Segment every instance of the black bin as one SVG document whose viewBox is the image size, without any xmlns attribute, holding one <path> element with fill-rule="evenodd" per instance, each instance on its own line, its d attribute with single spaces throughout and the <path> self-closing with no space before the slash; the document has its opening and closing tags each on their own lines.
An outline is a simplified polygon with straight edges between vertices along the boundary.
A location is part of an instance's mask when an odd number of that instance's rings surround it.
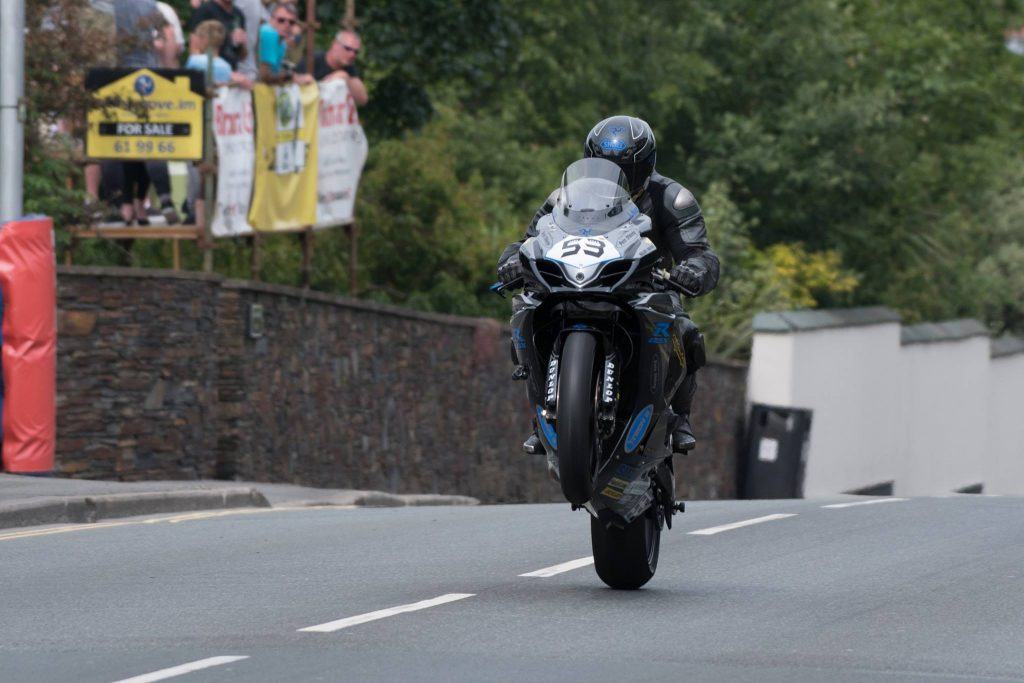
<svg viewBox="0 0 1024 683">
<path fill-rule="evenodd" d="M 812 410 L 753 403 L 748 424 L 745 453 L 741 459 L 739 489 L 741 497 L 748 499 L 801 498 L 803 494 L 803 482 L 807 443 L 811 430 Z"/>
</svg>

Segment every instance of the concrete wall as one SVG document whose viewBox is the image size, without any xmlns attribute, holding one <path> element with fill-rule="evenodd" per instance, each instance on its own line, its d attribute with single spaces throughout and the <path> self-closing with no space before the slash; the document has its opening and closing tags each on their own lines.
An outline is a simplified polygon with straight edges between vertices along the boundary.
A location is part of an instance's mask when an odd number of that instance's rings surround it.
<svg viewBox="0 0 1024 683">
<path fill-rule="evenodd" d="M 808 496 L 823 495 L 893 480 L 896 474 L 897 397 L 893 392 L 880 390 L 897 370 L 900 330 L 898 323 L 812 330 L 802 334 L 755 334 L 748 397 L 750 402 L 813 409 L 813 418 L 804 483 L 804 493 Z"/>
<path fill-rule="evenodd" d="M 985 481 L 985 460 L 993 455 L 988 446 L 988 435 L 990 339 L 976 335 L 967 339 L 906 344 L 900 349 L 901 395 L 899 403 L 899 471 L 895 478 L 894 495 L 925 495 L 956 491 Z M 1016 389 L 1024 393 L 1024 383 Z"/>
<path fill-rule="evenodd" d="M 985 491 L 1024 491 L 1024 422 L 1019 411 L 1024 404 L 1024 344 L 1011 343 L 1000 356 L 981 324 L 971 320 L 903 327 L 892 310 L 875 308 L 817 312 L 805 311 L 760 315 L 756 321 L 748 388 L 748 401 L 813 410 L 803 492 L 807 497 L 854 491 L 892 482 L 894 495 L 943 495 L 982 483 Z"/>
<path fill-rule="evenodd" d="M 461 493 L 492 502 L 561 500 L 557 485 L 548 479 L 543 456 L 524 455 L 518 447 L 530 427 L 524 387 L 511 381 L 506 330 L 493 320 L 434 315 L 314 292 L 195 274 L 148 270 L 71 267 L 58 270 L 58 472 L 65 476 L 130 480 L 159 478 L 182 479 L 219 477 L 401 492 Z M 701 372 L 701 391 L 693 414 L 702 446 L 679 464 L 679 493 L 692 499 L 735 496 L 736 451 L 741 436 L 746 366 L 713 364 Z M 249 335 L 249 312 L 254 304 L 262 307 L 265 330 L 260 339 Z"/>
<path fill-rule="evenodd" d="M 1021 388 L 1024 384 L 1024 352 L 1000 357 L 994 357 L 991 361 L 988 386 L 988 457 L 983 461 L 985 489 L 988 493 L 1024 495 L 1024 402 L 1021 395 Z"/>
</svg>

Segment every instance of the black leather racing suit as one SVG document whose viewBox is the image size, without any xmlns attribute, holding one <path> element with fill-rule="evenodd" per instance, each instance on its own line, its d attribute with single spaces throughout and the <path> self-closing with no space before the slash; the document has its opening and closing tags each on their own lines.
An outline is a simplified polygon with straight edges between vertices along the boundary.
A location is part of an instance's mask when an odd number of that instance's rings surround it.
<svg viewBox="0 0 1024 683">
<path fill-rule="evenodd" d="M 700 208 L 692 193 L 676 181 L 653 172 L 646 189 L 635 202 L 640 210 L 652 220 L 652 231 L 648 236 L 659 250 L 665 267 L 684 264 L 696 274 L 701 284 L 696 296 L 707 294 L 717 286 L 720 268 L 719 259 L 709 245 L 704 219 Z M 689 414 L 696 387 L 695 373 L 703 362 L 703 343 L 698 330 L 686 313 L 679 296 L 675 294 L 674 301 L 677 315 L 681 315 L 685 321 L 682 344 L 688 358 L 688 373 L 672 402 L 673 410 L 678 414 Z M 552 212 L 558 191 L 556 189 L 538 210 L 522 241 L 507 245 L 499 260 L 499 268 L 509 257 L 515 257 L 524 240 L 537 235 L 536 225 L 543 216 Z"/>
</svg>

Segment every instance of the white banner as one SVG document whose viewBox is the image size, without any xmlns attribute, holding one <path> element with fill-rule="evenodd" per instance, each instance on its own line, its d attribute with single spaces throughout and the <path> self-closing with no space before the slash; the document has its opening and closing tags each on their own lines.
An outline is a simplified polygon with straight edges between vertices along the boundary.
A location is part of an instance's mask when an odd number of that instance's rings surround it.
<svg viewBox="0 0 1024 683">
<path fill-rule="evenodd" d="M 213 119 L 218 161 L 218 182 L 216 203 L 212 225 L 213 237 L 228 237 L 253 234 L 253 229 L 248 220 L 253 184 L 253 176 L 255 159 L 254 122 L 252 96 L 249 91 L 238 88 L 220 87 L 215 100 Z"/>
<path fill-rule="evenodd" d="M 359 121 L 356 105 L 344 80 L 334 80 L 320 83 L 320 123 L 318 147 L 319 160 L 317 221 L 315 227 L 320 228 L 348 224 L 353 221 L 356 192 L 368 149 L 367 140 Z"/>
</svg>

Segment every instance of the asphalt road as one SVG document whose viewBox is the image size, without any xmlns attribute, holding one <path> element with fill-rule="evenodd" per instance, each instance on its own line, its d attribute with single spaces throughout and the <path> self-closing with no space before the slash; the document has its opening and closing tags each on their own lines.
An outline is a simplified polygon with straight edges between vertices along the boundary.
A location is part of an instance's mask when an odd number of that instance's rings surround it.
<svg viewBox="0 0 1024 683">
<path fill-rule="evenodd" d="M 738 680 L 763 681 L 1024 680 L 1024 498 L 953 496 L 827 508 L 825 504 L 866 500 L 694 502 L 663 537 L 659 571 L 647 588 L 633 593 L 606 589 L 588 564 L 547 576 L 519 576 L 590 556 L 587 514 L 559 505 L 434 508 L 225 511 L 151 520 L 132 519 L 86 526 L 0 531 L 0 681 L 210 681 L 533 681 Z M 790 515 L 721 531 L 715 528 L 769 515 Z"/>
</svg>

